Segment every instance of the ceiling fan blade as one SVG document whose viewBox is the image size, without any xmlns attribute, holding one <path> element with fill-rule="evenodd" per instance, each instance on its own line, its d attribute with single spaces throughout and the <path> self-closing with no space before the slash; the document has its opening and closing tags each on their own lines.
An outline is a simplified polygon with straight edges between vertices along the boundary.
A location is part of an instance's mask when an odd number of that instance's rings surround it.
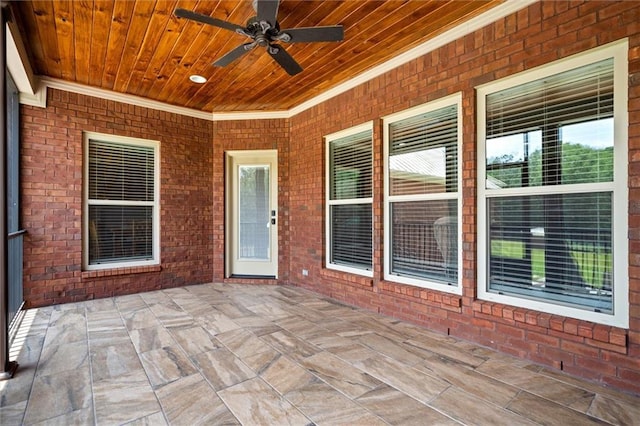
<svg viewBox="0 0 640 426">
<path fill-rule="evenodd" d="M 271 26 L 275 27 L 279 5 L 279 0 L 257 0 L 257 15 L 258 21 L 265 21 L 270 22 Z"/>
<path fill-rule="evenodd" d="M 214 67 L 215 66 L 223 67 L 229 64 L 236 59 L 240 57 L 255 47 L 256 43 L 247 43 L 239 46 L 229 52 L 223 56 L 213 63 Z"/>
<path fill-rule="evenodd" d="M 285 71 L 290 75 L 295 75 L 299 73 L 303 70 L 302 68 L 285 49 L 281 46 L 276 44 L 271 44 L 267 49 L 268 52 Z"/>
<path fill-rule="evenodd" d="M 214 26 L 236 32 L 239 30 L 244 31 L 244 28 L 238 25 L 222 20 L 188 10 L 177 8 L 174 13 L 177 17 L 189 19 L 198 22 Z"/>
<path fill-rule="evenodd" d="M 313 27 L 303 28 L 285 29 L 280 31 L 280 34 L 288 34 L 291 39 L 288 43 L 303 42 L 327 42 L 342 41 L 344 38 L 344 31 L 342 25 L 337 25 L 335 26 Z"/>
</svg>

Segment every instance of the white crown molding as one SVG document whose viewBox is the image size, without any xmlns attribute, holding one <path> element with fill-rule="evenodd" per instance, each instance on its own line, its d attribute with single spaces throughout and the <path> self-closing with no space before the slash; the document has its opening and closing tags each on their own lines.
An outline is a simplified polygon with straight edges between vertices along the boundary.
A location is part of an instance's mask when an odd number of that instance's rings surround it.
<svg viewBox="0 0 640 426">
<path fill-rule="evenodd" d="M 242 112 L 218 113 L 212 113 L 212 117 L 213 121 L 223 121 L 246 120 L 273 119 L 286 119 L 292 116 L 289 110 L 284 110 L 282 111 L 264 111 Z"/>
<path fill-rule="evenodd" d="M 19 96 L 19 101 L 21 104 L 33 106 L 35 107 L 46 108 L 47 93 L 47 89 L 44 84 L 40 84 L 38 90 L 33 94 L 28 93 L 20 91 Z"/>
<path fill-rule="evenodd" d="M 40 79 L 42 84 L 47 87 L 84 95 L 91 96 L 152 109 L 207 120 L 212 120 L 212 114 L 208 112 L 173 105 L 141 97 L 93 87 L 86 85 L 66 81 L 41 75 Z"/>
<path fill-rule="evenodd" d="M 407 51 L 388 61 L 362 73 L 351 79 L 323 93 L 288 110 L 278 111 L 265 111 L 213 113 L 177 106 L 137 96 L 130 95 L 47 77 L 41 77 L 41 90 L 44 90 L 46 103 L 46 88 L 49 87 L 90 96 L 99 97 L 115 101 L 207 120 L 216 121 L 278 119 L 286 119 L 294 116 L 396 68 L 410 61 L 418 58 L 438 48 L 469 34 L 534 3 L 540 0 L 508 0 L 503 3 Z"/>
</svg>

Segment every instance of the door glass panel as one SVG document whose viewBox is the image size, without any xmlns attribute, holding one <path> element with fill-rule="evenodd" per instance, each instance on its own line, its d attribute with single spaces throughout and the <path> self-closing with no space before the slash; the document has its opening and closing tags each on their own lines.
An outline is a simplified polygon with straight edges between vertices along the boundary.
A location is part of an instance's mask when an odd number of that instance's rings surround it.
<svg viewBox="0 0 640 426">
<path fill-rule="evenodd" d="M 270 209 L 269 202 L 269 175 L 270 171 L 268 165 L 241 165 L 239 169 L 239 234 L 238 259 L 268 260 L 270 256 L 270 233 L 269 224 L 270 218 L 269 213 Z"/>
</svg>

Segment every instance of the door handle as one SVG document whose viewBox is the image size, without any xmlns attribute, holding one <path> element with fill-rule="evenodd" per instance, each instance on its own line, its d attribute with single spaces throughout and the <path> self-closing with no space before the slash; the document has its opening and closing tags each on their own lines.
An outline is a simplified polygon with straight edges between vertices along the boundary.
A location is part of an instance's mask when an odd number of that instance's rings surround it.
<svg viewBox="0 0 640 426">
<path fill-rule="evenodd" d="M 274 225 L 276 224 L 276 219 L 274 218 L 271 219 L 271 224 Z"/>
</svg>

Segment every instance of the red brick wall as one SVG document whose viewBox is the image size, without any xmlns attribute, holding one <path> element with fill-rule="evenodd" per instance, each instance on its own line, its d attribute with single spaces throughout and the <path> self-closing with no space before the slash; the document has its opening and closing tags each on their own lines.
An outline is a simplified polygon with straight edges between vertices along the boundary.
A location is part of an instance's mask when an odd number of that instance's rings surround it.
<svg viewBox="0 0 640 426">
<path fill-rule="evenodd" d="M 214 280 L 223 282 L 225 274 L 225 213 L 224 209 L 225 201 L 225 152 L 235 150 L 277 150 L 278 156 L 278 211 L 279 265 L 278 278 L 280 282 L 288 282 L 289 260 L 289 195 L 289 122 L 285 119 L 274 119 L 270 120 L 238 121 L 222 121 L 214 123 L 213 138 L 213 153 L 214 163 L 213 184 L 216 189 L 213 200 L 214 206 Z M 253 280 L 229 279 L 228 281 L 247 283 L 274 283 L 273 280 Z"/>
<path fill-rule="evenodd" d="M 212 122 L 82 95 L 49 89 L 47 109 L 21 106 L 21 155 L 22 227 L 27 230 L 24 253 L 24 295 L 27 307 L 76 301 L 196 283 L 211 282 L 213 275 L 213 169 Z M 81 268 L 82 252 L 81 229 L 83 160 L 82 156 L 83 130 L 160 141 L 161 176 L 161 267 L 129 268 L 120 270 L 83 272 Z"/>
<path fill-rule="evenodd" d="M 416 323 L 627 390 L 640 392 L 640 157 L 640 2 L 567 2 L 556 1 L 537 3 L 287 120 L 222 121 L 214 123 L 52 90 L 47 109 L 22 106 L 23 156 L 23 225 L 29 232 L 25 242 L 25 294 L 29 307 L 186 284 L 224 280 L 224 154 L 225 150 L 278 149 L 279 159 L 280 282 L 298 285 L 359 306 Z M 476 151 L 475 86 L 623 38 L 629 37 L 629 198 L 629 275 L 630 326 L 627 330 L 476 300 Z M 382 281 L 383 226 L 381 117 L 457 92 L 463 94 L 463 294 L 459 296 Z M 162 267 L 124 272 L 130 273 L 105 276 L 81 271 L 81 214 L 82 130 L 161 140 L 162 169 Z M 324 269 L 324 149 L 323 136 L 373 119 L 374 123 L 374 278 L 367 278 Z"/>
<path fill-rule="evenodd" d="M 640 393 L 640 177 L 640 2 L 570 2 L 554 1 L 537 3 L 293 117 L 291 121 L 290 166 L 290 282 L 350 303 L 413 322 L 575 374 L 628 390 Z M 476 111 L 475 86 L 566 57 L 625 37 L 629 38 L 629 84 L 630 260 L 630 329 L 626 330 L 508 306 L 476 300 Z M 382 211 L 382 133 L 380 117 L 458 92 L 463 94 L 463 295 L 459 296 L 382 281 L 383 222 Z M 323 136 L 374 119 L 375 198 L 374 203 L 374 279 L 324 269 L 324 151 Z M 301 274 L 302 269 L 310 270 L 308 277 Z"/>
</svg>

